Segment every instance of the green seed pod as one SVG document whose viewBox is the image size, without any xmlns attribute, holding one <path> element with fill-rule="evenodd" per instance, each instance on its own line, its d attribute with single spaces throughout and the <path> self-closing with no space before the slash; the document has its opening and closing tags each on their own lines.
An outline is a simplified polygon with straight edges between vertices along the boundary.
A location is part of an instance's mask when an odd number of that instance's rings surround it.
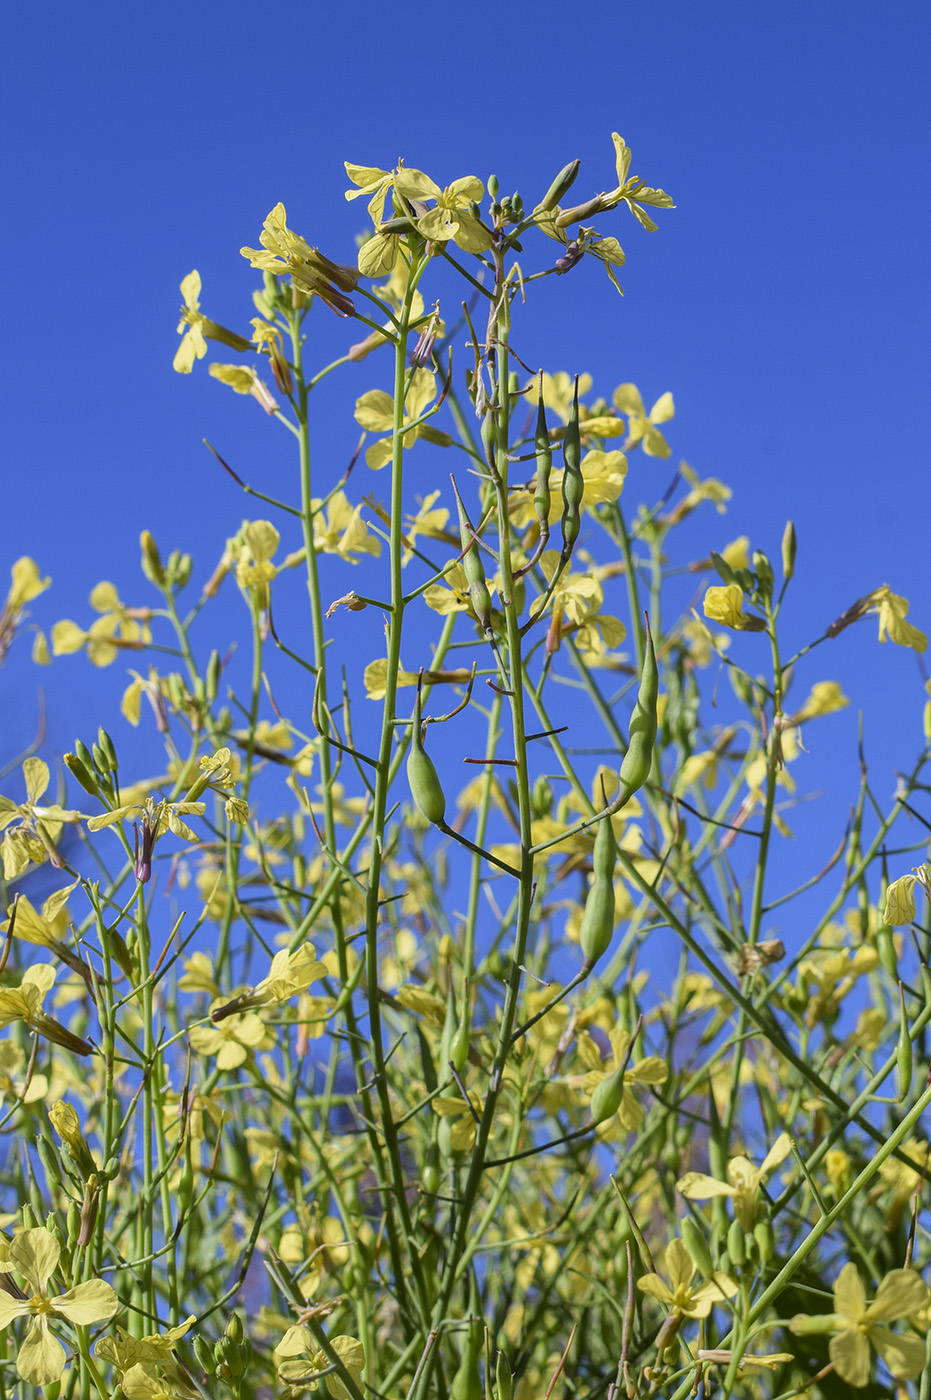
<svg viewBox="0 0 931 1400">
<path fill-rule="evenodd" d="M 680 1223 L 681 1238 L 689 1254 L 697 1268 L 705 1279 L 712 1279 L 714 1272 L 714 1267 L 708 1244 L 702 1231 L 694 1219 L 690 1216 L 685 1216 Z"/>
<path fill-rule="evenodd" d="M 782 565 L 784 578 L 787 582 L 793 577 L 797 546 L 797 542 L 794 522 L 790 520 L 786 525 L 782 540 Z"/>
<path fill-rule="evenodd" d="M 449 1057 L 457 1073 L 462 1074 L 468 1060 L 468 1054 L 470 1042 L 470 990 L 467 982 L 464 990 L 461 1014 L 450 1044 L 450 1053 Z"/>
<path fill-rule="evenodd" d="M 210 654 L 207 667 L 205 692 L 207 701 L 211 704 L 216 700 L 221 669 L 220 653 L 215 649 Z"/>
<path fill-rule="evenodd" d="M 608 949 L 613 937 L 616 908 L 613 881 L 597 877 L 590 887 L 586 901 L 579 932 L 580 946 L 584 956 L 583 971 L 588 972 Z"/>
<path fill-rule="evenodd" d="M 551 505 L 550 478 L 552 463 L 552 451 L 547 428 L 545 408 L 541 385 L 538 401 L 538 409 L 535 442 L 537 469 L 536 486 L 533 500 L 534 508 L 542 533 L 549 535 L 549 513 Z"/>
<path fill-rule="evenodd" d="M 407 776 L 412 797 L 417 808 L 427 820 L 436 825 L 442 824 L 445 817 L 445 796 L 437 773 L 432 761 L 422 745 L 421 692 L 419 683 L 412 724 L 411 745 L 407 761 Z"/>
<path fill-rule="evenodd" d="M 421 1180 L 424 1192 L 430 1195 L 435 1195 L 439 1190 L 441 1181 L 440 1160 L 440 1154 L 438 1144 L 433 1140 L 427 1147 L 421 1175 Z"/>
<path fill-rule="evenodd" d="M 561 522 L 563 541 L 563 556 L 568 558 L 578 538 L 581 524 L 581 508 L 584 491 L 584 482 L 581 471 L 581 446 L 578 405 L 578 376 L 576 376 L 572 409 L 563 439 L 564 469 L 562 481 L 563 511 Z"/>
<path fill-rule="evenodd" d="M 603 1078 L 593 1091 L 590 1106 L 593 1124 L 599 1124 L 605 1122 L 618 1112 L 623 1098 L 626 1065 L 622 1065 Z"/>
<path fill-rule="evenodd" d="M 474 1321 L 470 1322 L 466 1341 L 463 1349 L 460 1363 L 452 1382 L 450 1389 L 451 1400 L 484 1400 L 484 1390 L 479 1369 L 479 1362 L 483 1348 L 483 1334 L 479 1324 Z"/>
<path fill-rule="evenodd" d="M 578 175 L 581 163 L 580 159 L 575 159 L 566 165 L 554 179 L 540 204 L 539 208 L 546 211 L 556 208 L 571 187 Z"/>
<path fill-rule="evenodd" d="M 81 1224 L 81 1210 L 75 1201 L 71 1201 L 68 1206 L 66 1219 L 67 1229 L 67 1240 L 69 1247 L 73 1247 L 79 1235 Z"/>
<path fill-rule="evenodd" d="M 740 1269 L 746 1262 L 746 1250 L 743 1226 L 735 1219 L 730 1226 L 727 1238 L 727 1251 L 732 1264 Z"/>
<path fill-rule="evenodd" d="M 99 792 L 99 787 L 96 781 L 90 774 L 85 766 L 74 753 L 69 752 L 64 754 L 64 762 L 69 771 L 79 784 L 89 795 L 97 796 Z"/>
<path fill-rule="evenodd" d="M 461 544 L 463 552 L 462 564 L 469 586 L 471 604 L 487 637 L 492 633 L 491 600 L 487 584 L 481 555 L 474 531 L 454 480 L 453 485 L 457 503 Z"/>
<path fill-rule="evenodd" d="M 770 1220 L 758 1220 L 754 1227 L 753 1236 L 755 1240 L 760 1260 L 764 1264 L 769 1263 L 773 1258 L 775 1250 L 773 1226 Z"/>
<path fill-rule="evenodd" d="M 513 1381 L 511 1368 L 507 1356 L 500 1350 L 497 1354 L 495 1373 L 495 1382 L 496 1400 L 512 1400 L 513 1394 Z"/>
<path fill-rule="evenodd" d="M 98 730 L 98 743 L 105 754 L 108 762 L 110 771 L 116 771 L 119 765 L 115 747 L 112 740 L 107 732 L 101 726 Z"/>
<path fill-rule="evenodd" d="M 493 472 L 497 467 L 497 413 L 490 405 L 482 421 L 481 436 L 486 459 Z"/>
<path fill-rule="evenodd" d="M 645 646 L 638 697 L 630 723 L 628 750 L 620 769 L 620 809 L 649 777 L 657 731 L 657 706 L 659 678 L 654 646 L 648 616 L 646 616 Z"/>
<path fill-rule="evenodd" d="M 910 1036 L 904 997 L 904 988 L 900 981 L 899 986 L 900 1010 L 900 1019 L 896 1058 L 896 1081 L 899 1097 L 904 1099 L 911 1086 L 913 1071 L 913 1048 Z"/>
<path fill-rule="evenodd" d="M 599 822 L 595 838 L 593 853 L 593 873 L 596 880 L 602 879 L 613 883 L 617 858 L 617 845 L 610 816 L 606 817 Z"/>
</svg>

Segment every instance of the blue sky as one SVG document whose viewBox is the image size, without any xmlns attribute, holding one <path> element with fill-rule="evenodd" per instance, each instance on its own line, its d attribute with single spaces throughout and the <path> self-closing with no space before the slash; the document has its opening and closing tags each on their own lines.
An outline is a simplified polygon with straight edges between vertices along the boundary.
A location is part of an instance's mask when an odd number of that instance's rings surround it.
<svg viewBox="0 0 931 1400">
<path fill-rule="evenodd" d="M 648 236 L 630 220 L 613 228 L 628 253 L 622 302 L 594 264 L 575 270 L 570 293 L 546 283 L 518 343 L 529 363 L 594 373 L 597 393 L 634 379 L 648 403 L 669 388 L 677 399 L 672 451 L 735 490 L 728 517 L 705 514 L 689 538 L 696 554 L 745 533 L 776 559 L 785 518 L 795 518 L 800 545 L 788 644 L 805 642 L 855 599 L 884 581 L 911 600 L 915 624 L 931 631 L 931 583 L 927 566 L 927 451 L 921 428 L 928 378 L 927 60 L 931 14 L 926 2 L 619 3 L 605 9 L 544 3 L 515 7 L 258 6 L 232 3 L 52 4 L 7 9 L 2 22 L 3 183 L 8 212 L 0 233 L 8 331 L 3 339 L 4 572 L 17 555 L 31 553 L 55 583 L 33 611 L 46 626 L 62 615 L 88 621 L 87 593 L 104 576 L 116 581 L 127 601 L 142 600 L 137 541 L 141 529 L 192 553 L 203 579 L 248 509 L 201 445 L 206 436 L 251 480 L 282 489 L 289 458 L 257 407 L 210 381 L 202 364 L 186 379 L 172 372 L 180 278 L 197 266 L 207 315 L 247 330 L 254 278 L 237 250 L 257 240 L 267 210 L 283 199 L 292 225 L 336 259 L 350 262 L 365 210 L 344 200 L 343 160 L 390 167 L 400 156 L 440 181 L 492 171 L 533 204 L 565 162 L 580 156 L 579 199 L 613 183 L 612 129 L 633 147 L 635 171 L 671 192 L 678 207 Z M 877 644 L 872 620 L 825 646 L 798 686 L 835 678 L 855 700 L 811 757 L 813 785 L 831 784 L 835 761 L 852 784 L 858 703 L 884 795 L 921 745 L 922 680 L 912 652 Z M 82 658 L 66 658 L 46 676 L 53 748 L 115 713 L 126 672 L 93 672 Z M 0 680 L 7 756 L 34 730 L 36 677 L 22 645 Z M 386 375 L 371 362 L 351 367 L 331 401 L 343 417 L 323 446 L 339 473 L 357 441 L 351 401 Z M 326 345 L 348 344 L 356 334 L 332 317 Z"/>
</svg>

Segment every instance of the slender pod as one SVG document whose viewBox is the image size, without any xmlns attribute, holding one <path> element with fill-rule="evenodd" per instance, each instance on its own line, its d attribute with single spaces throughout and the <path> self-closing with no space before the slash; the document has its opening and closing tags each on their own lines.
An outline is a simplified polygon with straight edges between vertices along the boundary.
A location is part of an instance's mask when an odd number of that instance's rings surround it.
<svg viewBox="0 0 931 1400">
<path fill-rule="evenodd" d="M 541 383 L 538 401 L 538 409 L 535 442 L 537 469 L 536 485 L 533 501 L 542 536 L 549 536 L 549 513 L 551 504 L 550 477 L 552 462 L 552 451 L 547 427 L 541 375 Z"/>
<path fill-rule="evenodd" d="M 630 723 L 629 746 L 620 769 L 620 792 L 616 800 L 615 811 L 624 806 L 649 777 L 657 731 L 658 671 L 653 640 L 648 615 L 645 614 L 645 647 L 638 696 Z"/>
<path fill-rule="evenodd" d="M 486 635 L 492 634 L 491 599 L 487 584 L 482 560 L 474 529 L 471 523 L 453 478 L 451 478 L 456 496 L 462 552 L 462 563 L 469 585 L 470 598 L 473 609 Z"/>
<path fill-rule="evenodd" d="M 610 946 L 615 923 L 615 896 L 613 880 L 617 856 L 617 847 L 610 816 L 602 819 L 597 830 L 593 855 L 593 881 L 588 893 L 579 932 L 580 946 L 584 956 L 583 973 L 587 973 Z"/>
<path fill-rule="evenodd" d="M 578 400 L 578 376 L 575 376 L 573 403 L 563 441 L 564 462 L 565 468 L 562 480 L 562 491 L 564 507 L 561 521 L 563 540 L 563 557 L 569 558 L 580 533 L 582 499 L 584 491 L 584 482 L 581 471 L 581 445 Z"/>
<path fill-rule="evenodd" d="M 407 776 L 412 797 L 417 808 L 427 820 L 436 825 L 442 824 L 445 817 L 445 796 L 437 773 L 432 761 L 423 746 L 421 708 L 421 686 L 419 681 L 416 696 L 412 725 L 411 745 L 407 760 Z"/>
</svg>

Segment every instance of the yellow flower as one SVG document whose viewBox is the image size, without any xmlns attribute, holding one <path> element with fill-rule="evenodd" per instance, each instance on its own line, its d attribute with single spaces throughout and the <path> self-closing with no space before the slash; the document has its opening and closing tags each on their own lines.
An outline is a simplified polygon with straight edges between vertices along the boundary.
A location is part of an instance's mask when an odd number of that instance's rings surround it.
<svg viewBox="0 0 931 1400">
<path fill-rule="evenodd" d="M 697 473 L 683 460 L 680 464 L 680 475 L 691 484 L 692 488 L 683 499 L 669 513 L 666 518 L 667 524 L 672 525 L 678 523 L 697 508 L 702 502 L 709 501 L 714 504 L 718 513 L 726 513 L 726 502 L 731 499 L 733 493 L 730 488 L 716 478 L 699 479 Z"/>
<path fill-rule="evenodd" d="M 394 179 L 393 172 L 374 167 L 366 167 L 343 162 L 349 180 L 359 188 L 345 191 L 346 201 L 352 201 L 364 195 L 369 197 L 368 211 L 375 227 L 379 226 L 384 217 L 384 205 Z"/>
<path fill-rule="evenodd" d="M 122 603 L 115 585 L 105 579 L 92 590 L 89 601 L 93 609 L 100 615 L 86 632 L 68 618 L 60 621 L 52 627 L 52 649 L 54 655 L 72 654 L 84 648 L 92 664 L 101 667 L 111 664 L 116 658 L 120 649 L 141 650 L 152 638 L 146 622 L 151 615 L 149 608 L 129 608 Z"/>
<path fill-rule="evenodd" d="M 655 231 L 657 227 L 645 211 L 644 205 L 668 209 L 675 208 L 672 198 L 663 190 L 647 186 L 638 176 L 629 176 L 632 152 L 618 133 L 614 132 L 612 136 L 615 150 L 618 187 L 604 196 L 604 208 L 612 208 L 621 203 L 625 203 L 646 231 Z"/>
<path fill-rule="evenodd" d="M 30 863 L 41 864 L 48 860 L 56 867 L 62 865 L 54 847 L 63 823 L 73 823 L 83 819 L 80 812 L 64 809 L 56 804 L 40 804 L 39 800 L 47 789 L 50 779 L 48 766 L 34 755 L 23 762 L 23 773 L 26 789 L 26 802 L 19 804 L 4 796 L 0 796 L 0 830 L 7 828 L 1 846 L 5 880 L 16 880 L 27 868 Z"/>
<path fill-rule="evenodd" d="M 661 1085 L 668 1079 L 668 1065 L 659 1056 L 649 1056 L 633 1063 L 627 1063 L 632 1038 L 629 1033 L 616 1026 L 609 1033 L 611 1053 L 607 1061 L 603 1061 L 593 1038 L 584 1031 L 578 1038 L 578 1053 L 589 1068 L 582 1081 L 583 1092 L 590 1097 L 599 1085 L 626 1064 L 623 1077 L 624 1089 L 615 1117 L 623 1132 L 635 1131 L 644 1122 L 644 1113 L 640 1104 L 628 1091 L 627 1086 L 632 1084 Z"/>
<path fill-rule="evenodd" d="M 742 535 L 721 549 L 721 556 L 732 569 L 750 569 L 749 549 L 750 543 L 748 536 Z"/>
<path fill-rule="evenodd" d="M 24 1231 L 10 1242 L 8 1260 L 3 1267 L 5 1271 L 15 1270 L 25 1279 L 32 1293 L 32 1297 L 19 1299 L 0 1290 L 0 1328 L 6 1328 L 16 1317 L 28 1317 L 30 1321 L 26 1336 L 17 1353 L 17 1369 L 21 1378 L 29 1384 L 42 1386 L 55 1384 L 60 1378 L 66 1363 L 65 1349 L 49 1331 L 49 1318 L 60 1318 L 80 1327 L 111 1319 L 121 1304 L 111 1284 L 98 1279 L 82 1283 L 60 1295 L 49 1297 L 46 1286 L 58 1263 L 61 1247 L 53 1234 L 45 1228 L 32 1228 Z"/>
<path fill-rule="evenodd" d="M 795 725 L 812 718 L 828 715 L 848 706 L 850 701 L 843 693 L 839 682 L 822 681 L 814 684 L 809 695 L 800 709 L 789 718 L 788 724 Z"/>
<path fill-rule="evenodd" d="M 186 1335 L 196 1318 L 192 1314 L 183 1323 L 160 1334 L 152 1334 L 139 1338 L 130 1336 L 122 1327 L 116 1326 L 116 1336 L 103 1336 L 95 1344 L 95 1355 L 105 1364 L 113 1367 L 122 1379 L 134 1367 L 143 1366 L 150 1370 L 155 1364 L 170 1370 L 174 1367 L 173 1350 L 177 1341 Z"/>
<path fill-rule="evenodd" d="M 733 1200 L 735 1216 L 746 1232 L 752 1232 L 755 1221 L 757 1200 L 762 1182 L 774 1168 L 784 1161 L 791 1151 L 791 1139 L 787 1133 L 781 1133 L 759 1167 L 755 1167 L 746 1157 L 740 1156 L 730 1159 L 727 1168 L 727 1181 L 723 1182 L 702 1173 L 689 1172 L 677 1182 L 677 1189 L 689 1200 L 702 1200 L 725 1196 Z"/>
<path fill-rule="evenodd" d="M 277 413 L 280 406 L 254 367 L 249 366 L 245 367 L 216 363 L 212 363 L 209 369 L 209 374 L 239 394 L 253 396 L 269 415 Z"/>
<path fill-rule="evenodd" d="M 560 371 L 551 375 L 544 372 L 542 379 L 542 390 L 545 407 L 556 413 L 564 424 L 568 423 L 569 416 L 572 409 L 575 389 L 575 378 L 564 371 Z M 590 374 L 584 373 L 579 376 L 578 392 L 580 399 L 591 390 L 593 381 Z M 533 387 L 537 389 L 537 381 L 533 380 Z"/>
<path fill-rule="evenodd" d="M 174 358 L 173 367 L 178 373 L 191 373 L 195 359 L 202 359 L 207 353 L 206 338 L 214 339 L 238 351 L 245 351 L 251 348 L 249 340 L 211 321 L 201 313 L 199 299 L 202 284 L 199 273 L 194 270 L 181 281 L 180 288 L 184 301 L 177 330 L 183 338 Z"/>
<path fill-rule="evenodd" d="M 632 448 L 639 445 L 646 455 L 667 458 L 671 455 L 671 449 L 656 425 L 671 420 L 675 413 L 673 397 L 669 391 L 662 394 L 647 414 L 639 389 L 633 383 L 623 383 L 615 389 L 612 400 L 616 408 L 628 417 L 628 433 L 625 447 Z"/>
<path fill-rule="evenodd" d="M 825 1015 L 832 1017 L 843 999 L 850 991 L 859 977 L 874 970 L 879 961 L 877 950 L 868 944 L 862 944 L 852 955 L 848 949 L 822 950 L 799 964 L 799 995 L 806 1005 L 805 1019 L 808 1026 L 813 1028 Z"/>
<path fill-rule="evenodd" d="M 476 1140 L 478 1123 L 476 1117 L 481 1115 L 482 1101 L 476 1093 L 470 1093 L 468 1102 L 460 1096 L 438 1096 L 432 1100 L 433 1111 L 441 1117 L 451 1119 L 450 1145 L 454 1151 L 468 1151 L 473 1147 Z"/>
<path fill-rule="evenodd" d="M 333 263 L 288 227 L 285 207 L 280 201 L 267 215 L 260 238 L 262 249 L 241 248 L 241 254 L 249 260 L 252 267 L 272 272 L 276 276 L 290 274 L 294 288 L 308 296 L 317 295 L 339 315 L 350 316 L 356 313 L 348 294 L 356 287 L 358 275 L 355 269 Z"/>
<path fill-rule="evenodd" d="M 388 668 L 387 659 L 381 658 L 368 664 L 365 669 L 363 678 L 367 697 L 372 700 L 385 699 Z M 397 673 L 397 686 L 404 686 L 416 685 L 418 680 L 418 673 L 409 672 L 400 667 Z"/>
<path fill-rule="evenodd" d="M 268 582 L 276 576 L 277 570 L 272 560 L 280 540 L 279 532 L 269 521 L 244 522 L 239 534 L 228 546 L 235 560 L 237 582 L 242 590 L 254 589 L 256 600 L 262 607 L 266 603 Z"/>
<path fill-rule="evenodd" d="M 834 1285 L 834 1313 L 819 1316 L 795 1315 L 788 1325 L 795 1335 L 830 1332 L 829 1354 L 838 1375 L 851 1386 L 861 1388 L 869 1384 L 871 1343 L 897 1380 L 916 1379 L 923 1373 L 925 1361 L 925 1341 L 913 1335 L 898 1335 L 882 1324 L 915 1313 L 927 1302 L 928 1290 L 917 1272 L 906 1268 L 894 1270 L 883 1277 L 873 1303 L 867 1304 L 865 1289 L 855 1265 L 848 1261 Z"/>
<path fill-rule="evenodd" d="M 903 596 L 893 594 L 888 586 L 884 584 L 869 595 L 869 611 L 876 611 L 879 619 L 879 641 L 884 642 L 887 636 L 895 643 L 910 647 L 920 653 L 926 650 L 929 640 L 924 633 L 905 620 L 908 612 L 909 603 Z"/>
<path fill-rule="evenodd" d="M 330 499 L 325 516 L 319 499 L 312 502 L 314 513 L 314 548 L 317 552 L 336 554 L 351 563 L 358 563 L 352 555 L 365 553 L 378 557 L 381 551 L 380 539 L 369 532 L 369 526 L 361 519 L 362 506 L 353 507 L 343 491 L 338 491 Z"/>
<path fill-rule="evenodd" d="M 452 440 L 447 433 L 434 429 L 426 422 L 418 422 L 436 396 L 435 376 L 427 368 L 419 368 L 411 375 L 404 405 L 402 430 L 404 447 L 410 447 L 419 437 L 441 446 L 449 446 Z M 372 390 L 364 394 L 356 401 L 354 415 L 358 424 L 368 431 L 393 433 L 394 405 L 392 396 L 385 390 Z M 366 450 L 366 462 L 371 469 L 378 470 L 385 466 L 392 458 L 392 438 L 387 437 L 373 444 Z"/>
<path fill-rule="evenodd" d="M 11 586 L 0 614 L 0 662 L 4 658 L 19 626 L 26 615 L 25 605 L 50 586 L 51 579 L 41 577 L 38 567 L 30 557 L 24 555 L 15 561 L 11 569 Z"/>
<path fill-rule="evenodd" d="M 281 1341 L 274 1349 L 275 1358 L 282 1358 L 277 1367 L 279 1380 L 296 1390 L 317 1389 L 319 1373 L 329 1371 L 322 1379 L 330 1396 L 337 1400 L 349 1400 L 349 1392 L 337 1373 L 330 1369 L 332 1364 L 315 1339 L 309 1328 L 303 1325 L 296 1325 L 288 1328 Z M 365 1365 L 365 1355 L 361 1342 L 349 1336 L 342 1335 L 329 1339 L 329 1346 L 338 1355 L 343 1366 L 354 1379 L 361 1375 Z"/>
<path fill-rule="evenodd" d="M 907 926 L 915 920 L 916 912 L 914 893 L 914 886 L 917 880 L 927 890 L 930 867 L 923 865 L 916 873 L 907 874 L 898 878 L 888 886 L 883 917 L 883 923 L 892 926 Z"/>
<path fill-rule="evenodd" d="M 738 1291 L 736 1283 L 724 1273 L 715 1272 L 713 1279 L 694 1287 L 692 1282 L 697 1269 L 683 1241 L 674 1237 L 664 1251 L 664 1267 L 669 1280 L 668 1284 L 656 1273 L 648 1273 L 637 1281 L 637 1288 L 673 1309 L 682 1316 L 697 1319 L 708 1317 L 713 1306 L 735 1296 Z"/>
<path fill-rule="evenodd" d="M 4 1098 L 15 1099 L 26 1105 L 45 1099 L 48 1092 L 48 1079 L 46 1075 L 33 1072 L 27 1082 L 20 1078 L 26 1064 L 26 1057 L 24 1051 L 10 1039 L 5 1039 L 0 1042 L 0 1091 Z"/>
<path fill-rule="evenodd" d="M 190 1042 L 195 1051 L 204 1056 L 216 1056 L 216 1068 L 221 1071 L 235 1069 L 244 1064 L 251 1052 L 257 1048 L 270 1049 L 274 1044 L 274 1038 L 260 1017 L 252 1011 L 244 1015 L 233 1015 L 225 1018 L 217 1024 L 193 1026 L 190 1031 Z M 211 1010 L 223 1004 L 223 998 L 214 1000 Z"/>
<path fill-rule="evenodd" d="M 481 180 L 474 176 L 461 177 L 443 190 L 420 170 L 399 168 L 394 174 L 394 188 L 402 198 L 415 204 L 425 200 L 435 201 L 435 208 L 413 219 L 419 232 L 426 238 L 436 242 L 455 240 L 464 251 L 478 254 L 488 250 L 492 244 L 492 232 L 471 212 L 470 205 L 481 200 L 484 194 L 484 187 Z"/>
<path fill-rule="evenodd" d="M 765 629 L 766 624 L 763 619 L 753 614 L 744 614 L 743 609 L 743 598 L 742 591 L 737 583 L 723 586 L 711 586 L 706 591 L 703 603 L 703 610 L 706 617 L 734 630 L 760 631 Z"/>
</svg>

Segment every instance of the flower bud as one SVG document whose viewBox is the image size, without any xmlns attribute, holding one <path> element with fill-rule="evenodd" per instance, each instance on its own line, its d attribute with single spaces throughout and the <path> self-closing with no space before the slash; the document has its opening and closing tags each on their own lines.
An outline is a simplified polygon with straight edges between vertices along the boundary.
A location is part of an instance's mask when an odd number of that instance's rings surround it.
<svg viewBox="0 0 931 1400">
<path fill-rule="evenodd" d="M 790 520 L 786 524 L 782 540 L 782 562 L 783 574 L 786 581 L 793 578 L 797 544 L 794 522 Z"/>
<path fill-rule="evenodd" d="M 555 220 L 556 227 L 562 229 L 573 223 L 578 222 L 602 212 L 605 206 L 603 194 L 599 194 L 584 203 L 564 211 Z"/>
<path fill-rule="evenodd" d="M 746 1246 L 743 1227 L 739 1221 L 735 1219 L 729 1227 L 727 1238 L 727 1250 L 730 1261 L 736 1267 L 742 1267 L 746 1262 Z"/>
<path fill-rule="evenodd" d="M 119 765 L 115 747 L 112 740 L 107 732 L 101 726 L 98 730 L 98 742 L 107 759 L 110 771 L 116 771 Z"/>
<path fill-rule="evenodd" d="M 548 211 L 557 207 L 576 179 L 580 168 L 581 162 L 578 158 L 567 164 L 556 176 L 540 204 L 541 209 Z"/>
<path fill-rule="evenodd" d="M 754 551 L 752 558 L 753 566 L 759 580 L 760 586 L 765 593 L 772 589 L 774 578 L 772 567 L 768 558 L 762 551 Z"/>
<path fill-rule="evenodd" d="M 577 241 L 572 241 L 567 246 L 565 253 L 558 258 L 554 264 L 557 275 L 563 275 L 572 269 L 583 257 L 584 251 Z"/>
<path fill-rule="evenodd" d="M 110 770 L 110 765 L 107 755 L 98 743 L 93 743 L 91 750 L 94 767 L 102 777 L 107 776 Z"/>
<path fill-rule="evenodd" d="M 153 537 L 148 530 L 143 530 L 140 536 L 140 544 L 142 552 L 141 567 L 144 574 L 150 581 L 158 587 L 163 587 L 165 582 L 164 570 L 158 549 Z"/>
<path fill-rule="evenodd" d="M 699 1271 L 705 1279 L 713 1279 L 714 1271 L 713 1262 L 707 1242 L 699 1226 L 691 1216 L 685 1216 L 680 1223 L 681 1238 L 691 1258 Z"/>
<path fill-rule="evenodd" d="M 499 182 L 496 175 L 492 174 L 488 176 L 487 185 L 487 189 L 490 199 L 497 200 L 499 195 Z"/>
<path fill-rule="evenodd" d="M 98 796 L 99 787 L 96 781 L 74 753 L 69 752 L 64 754 L 64 762 L 69 771 L 84 790 L 91 796 Z"/>
</svg>

